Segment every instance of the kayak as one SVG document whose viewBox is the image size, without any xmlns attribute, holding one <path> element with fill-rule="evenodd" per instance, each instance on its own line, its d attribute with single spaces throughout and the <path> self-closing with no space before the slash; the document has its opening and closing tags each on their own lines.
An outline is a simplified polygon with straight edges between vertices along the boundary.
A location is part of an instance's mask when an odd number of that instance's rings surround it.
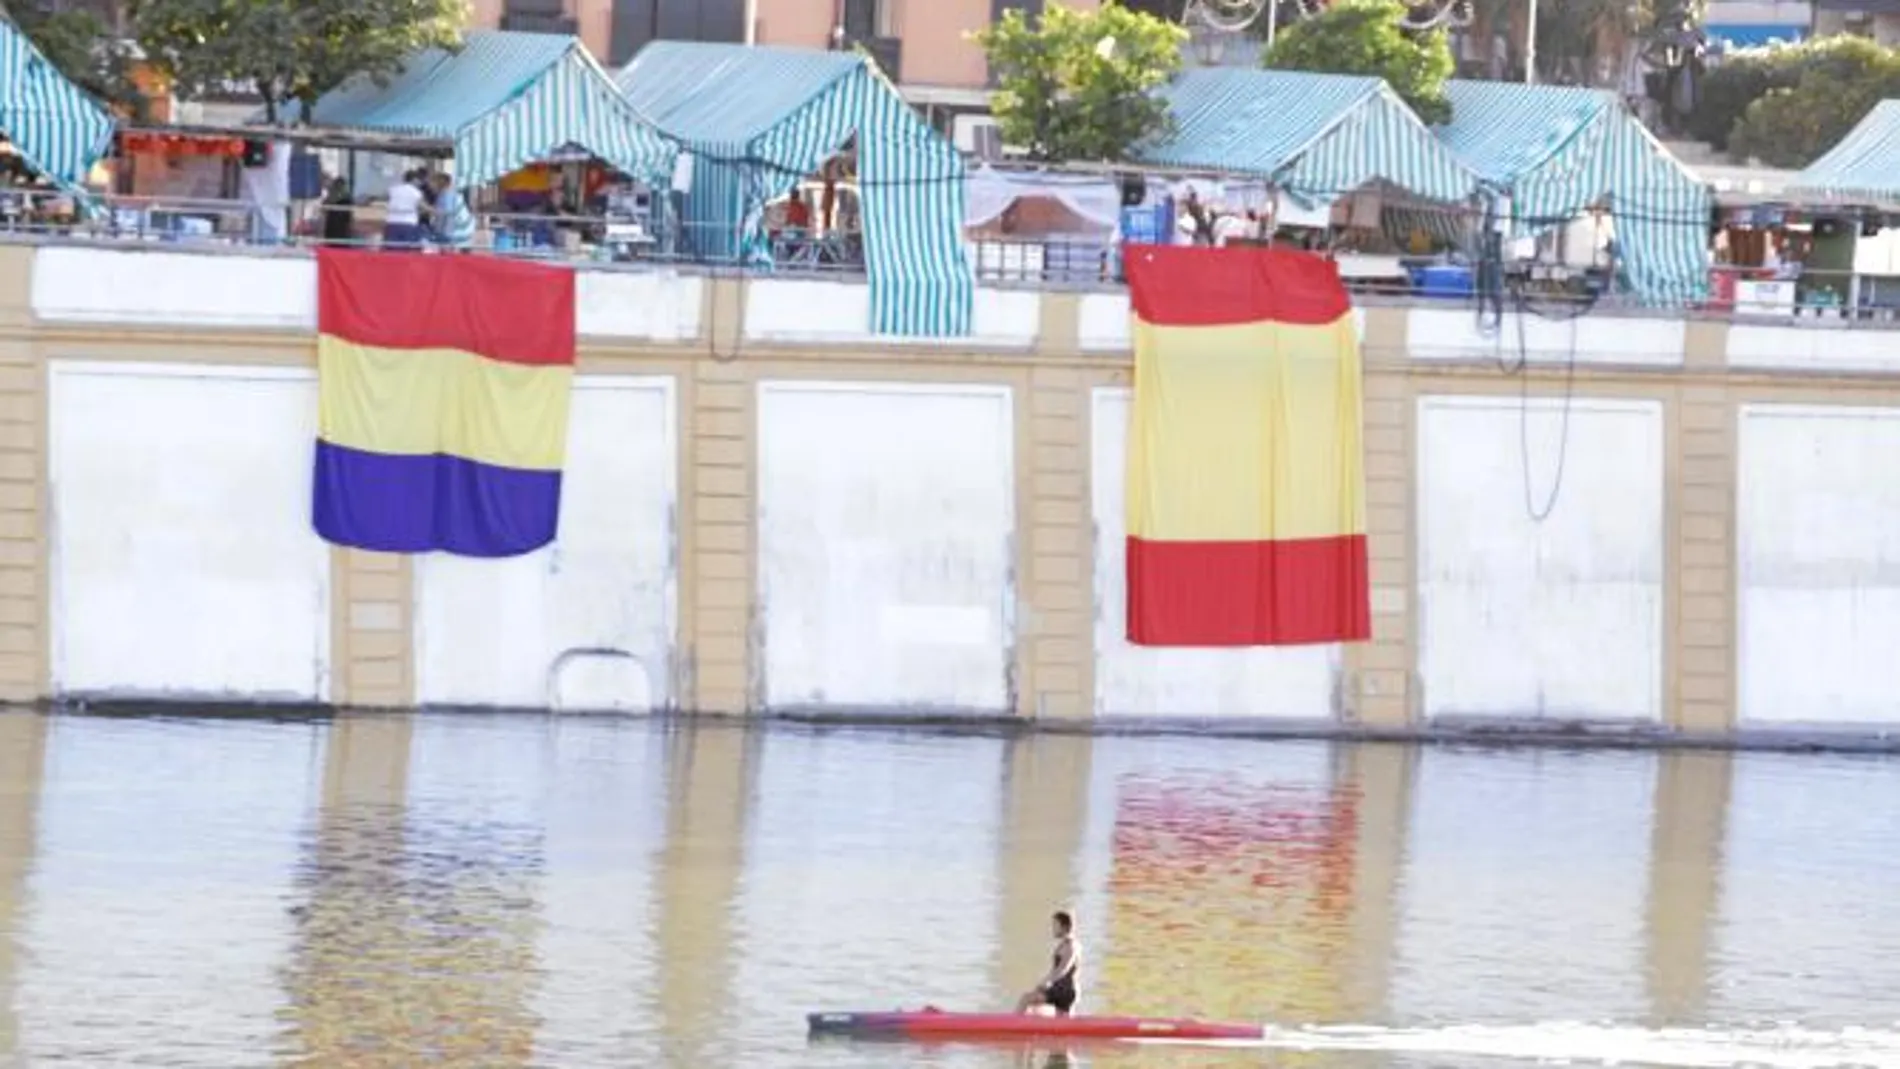
<svg viewBox="0 0 1900 1069">
<path fill-rule="evenodd" d="M 875 1039 L 949 1040 L 1081 1039 L 1108 1040 L 1260 1040 L 1265 1032 L 1261 1026 L 1178 1019 L 1096 1016 L 1056 1016 L 1010 1013 L 960 1013 L 927 1007 L 917 1011 L 857 1012 L 824 1012 L 807 1014 L 810 1035 Z"/>
</svg>

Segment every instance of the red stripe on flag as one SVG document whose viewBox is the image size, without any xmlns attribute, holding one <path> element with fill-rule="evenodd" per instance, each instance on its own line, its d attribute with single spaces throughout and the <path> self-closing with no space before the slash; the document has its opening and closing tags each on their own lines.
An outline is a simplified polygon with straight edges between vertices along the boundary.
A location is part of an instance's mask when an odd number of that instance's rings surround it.
<svg viewBox="0 0 1900 1069">
<path fill-rule="evenodd" d="M 1128 635 L 1130 643 L 1147 646 L 1232 647 L 1305 644 L 1368 640 L 1371 634 L 1366 537 L 1362 534 L 1329 538 L 1247 542 L 1155 542 L 1133 537 L 1127 539 Z"/>
<path fill-rule="evenodd" d="M 570 268 L 515 262 L 488 256 L 323 249 L 318 251 L 318 331 L 358 344 L 391 349 L 455 349 L 503 362 L 531 365 L 573 365 L 575 356 L 576 322 L 576 279 Z"/>
<path fill-rule="evenodd" d="M 1351 312 L 1351 302 L 1334 262 L 1306 252 L 1274 248 L 1242 246 L 1215 248 L 1186 246 L 1129 245 L 1125 250 L 1125 269 L 1134 315 L 1151 325 L 1210 326 L 1272 321 L 1309 325 L 1332 323 Z"/>
</svg>

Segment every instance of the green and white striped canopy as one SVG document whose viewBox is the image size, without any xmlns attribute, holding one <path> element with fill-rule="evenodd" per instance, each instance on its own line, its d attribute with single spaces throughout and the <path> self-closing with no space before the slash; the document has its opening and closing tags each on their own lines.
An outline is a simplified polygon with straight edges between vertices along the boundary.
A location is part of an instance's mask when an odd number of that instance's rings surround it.
<svg viewBox="0 0 1900 1069">
<path fill-rule="evenodd" d="M 1713 200 L 1711 190 L 1661 145 L 1613 93 L 1593 89 L 1455 80 L 1447 86 L 1453 112 L 1451 122 L 1437 130 L 1441 139 L 1497 196 L 1509 198 L 1510 217 L 1525 229 L 1540 230 L 1569 221 L 1595 205 L 1607 204 L 1614 222 L 1625 274 L 1633 290 L 1646 301 L 1665 305 L 1705 300 L 1708 290 L 1708 231 Z"/>
<path fill-rule="evenodd" d="M 453 145 L 457 183 L 465 187 L 484 185 L 571 145 L 580 146 L 623 172 L 644 180 L 669 181 L 678 149 L 639 114 L 575 37 L 504 31 L 470 32 L 458 51 L 429 50 L 412 57 L 397 76 L 381 87 L 367 77 L 356 78 L 321 98 L 312 110 L 311 124 L 341 131 L 363 131 L 443 140 Z"/>
<path fill-rule="evenodd" d="M 0 19 L 0 129 L 28 165 L 61 188 L 79 192 L 93 166 L 109 151 L 116 122 L 106 110 L 59 72 L 11 22 Z"/>
<path fill-rule="evenodd" d="M 1175 125 L 1166 141 L 1138 152 L 1137 161 L 1162 166 L 1256 176 L 1304 200 L 1328 200 L 1381 180 L 1431 202 L 1461 202 L 1478 193 L 1477 177 L 1458 161 L 1385 83 L 1377 78 L 1272 70 L 1209 68 L 1186 71 L 1163 90 Z"/>
<path fill-rule="evenodd" d="M 690 236 L 704 253 L 770 263 L 762 211 L 856 137 L 864 246 L 874 332 L 894 335 L 959 336 L 971 332 L 975 284 L 963 238 L 965 166 L 957 149 L 919 118 L 868 57 L 850 52 L 657 40 L 644 48 L 616 79 L 632 105 L 695 155 L 688 217 L 695 225 Z"/>
<path fill-rule="evenodd" d="M 1900 206 L 1900 100 L 1884 100 L 1877 104 L 1836 146 L 1799 173 L 1784 194 L 1824 202 L 1887 207 Z"/>
</svg>

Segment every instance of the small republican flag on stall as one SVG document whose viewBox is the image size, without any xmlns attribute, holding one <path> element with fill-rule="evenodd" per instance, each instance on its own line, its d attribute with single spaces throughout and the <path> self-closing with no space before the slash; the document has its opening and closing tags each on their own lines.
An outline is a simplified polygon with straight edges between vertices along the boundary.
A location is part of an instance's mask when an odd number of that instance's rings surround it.
<svg viewBox="0 0 1900 1069">
<path fill-rule="evenodd" d="M 1333 263 L 1307 253 L 1258 247 L 1218 248 L 1130 246 L 1125 259 L 1134 320 L 1135 384 L 1127 454 L 1127 632 L 1130 643 L 1149 646 L 1247 647 L 1354 641 L 1371 637 L 1364 512 L 1361 361 L 1350 301 Z"/>
<path fill-rule="evenodd" d="M 575 354 L 575 277 L 570 269 L 480 257 L 324 249 L 319 254 L 319 417 L 312 520 L 319 535 L 333 544 L 394 553 L 446 552 L 469 557 L 516 557 L 551 543 L 556 535 Z"/>
</svg>

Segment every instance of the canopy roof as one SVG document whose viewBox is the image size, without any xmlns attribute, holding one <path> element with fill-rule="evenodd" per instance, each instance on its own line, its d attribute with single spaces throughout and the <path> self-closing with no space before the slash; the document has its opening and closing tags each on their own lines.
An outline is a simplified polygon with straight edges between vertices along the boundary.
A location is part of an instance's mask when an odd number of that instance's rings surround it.
<svg viewBox="0 0 1900 1069">
<path fill-rule="evenodd" d="M 1138 153 L 1138 161 L 1167 167 L 1196 168 L 1259 176 L 1298 196 L 1325 199 L 1353 191 L 1375 181 L 1385 181 L 1422 198 L 1446 202 L 1463 201 L 1476 193 L 1478 182 L 1383 81 L 1376 78 L 1274 70 L 1211 68 L 1186 71 L 1163 90 L 1176 126 L 1168 140 Z"/>
<path fill-rule="evenodd" d="M 11 22 L 0 18 L 0 129 L 26 163 L 55 184 L 72 191 L 81 187 L 92 168 L 108 151 L 116 124 L 111 114 L 59 72 Z"/>
<path fill-rule="evenodd" d="M 1824 201 L 1887 206 L 1900 205 L 1900 100 L 1884 100 L 1879 103 L 1832 149 L 1799 173 L 1784 191 L 1785 195 Z"/>
<path fill-rule="evenodd" d="M 670 173 L 677 150 L 627 101 L 575 37 L 504 31 L 469 32 L 458 51 L 432 49 L 417 54 L 384 86 L 367 77 L 356 78 L 321 98 L 311 111 L 310 122 L 323 127 L 438 139 L 453 145 L 459 184 L 482 185 L 570 145 L 580 146 L 628 174 L 647 179 Z"/>
<path fill-rule="evenodd" d="M 1444 144 L 1500 196 L 1508 197 L 1513 218 L 1534 228 L 1566 222 L 1596 205 L 1607 204 L 1614 220 L 1624 269 L 1631 287 L 1644 298 L 1665 303 L 1699 300 L 1706 294 L 1708 275 L 1707 236 L 1713 197 L 1708 187 L 1656 140 L 1615 94 L 1603 90 L 1455 79 L 1447 85 L 1453 119 L 1437 131 Z"/>
<path fill-rule="evenodd" d="M 704 252 L 770 263 L 770 242 L 763 228 L 763 208 L 814 172 L 855 137 L 872 329 L 881 333 L 924 336 L 968 334 L 973 313 L 974 283 L 962 239 L 964 163 L 954 147 L 919 118 L 869 58 L 855 52 L 658 40 L 646 46 L 615 78 L 630 104 L 696 156 L 687 214 L 696 232 L 690 235 Z"/>
</svg>

